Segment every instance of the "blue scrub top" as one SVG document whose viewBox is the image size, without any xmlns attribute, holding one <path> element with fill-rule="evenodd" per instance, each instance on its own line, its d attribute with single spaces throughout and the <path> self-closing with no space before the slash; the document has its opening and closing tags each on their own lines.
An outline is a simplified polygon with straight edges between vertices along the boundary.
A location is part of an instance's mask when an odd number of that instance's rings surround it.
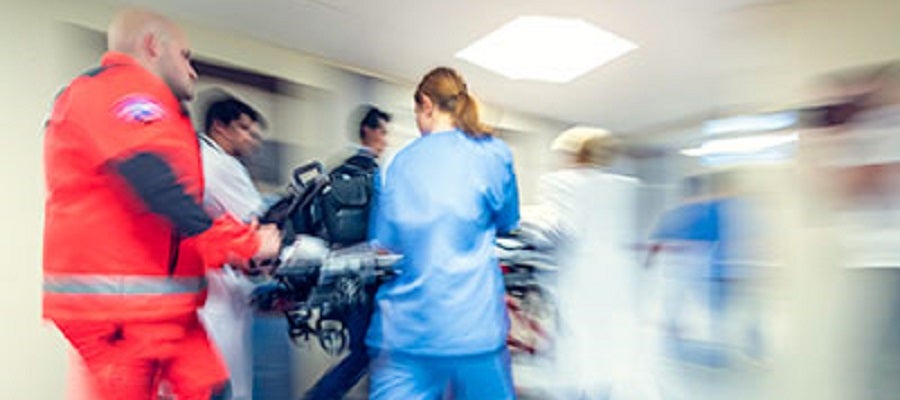
<svg viewBox="0 0 900 400">
<path fill-rule="evenodd" d="M 420 355 L 453 356 L 493 351 L 505 345 L 508 323 L 505 309 L 503 279 L 493 250 L 496 232 L 508 232 L 517 226 L 519 218 L 518 194 L 511 153 L 507 145 L 497 138 L 472 138 L 457 130 L 429 134 L 419 138 L 397 154 L 378 188 L 370 235 L 376 244 L 405 256 L 397 266 L 402 272 L 397 278 L 381 286 L 376 296 L 376 307 L 366 341 L 367 345 L 374 348 Z"/>
<path fill-rule="evenodd" d="M 700 201 L 685 203 L 665 212 L 660 218 L 655 230 L 651 236 L 652 239 L 663 240 L 682 240 L 714 242 L 720 240 L 720 201 Z"/>
<path fill-rule="evenodd" d="M 736 257 L 743 260 L 752 259 L 753 254 L 738 254 L 739 247 L 745 241 L 758 240 L 760 234 L 758 225 L 760 216 L 756 215 L 751 203 L 739 198 L 718 198 L 686 203 L 665 212 L 660 218 L 651 238 L 658 241 L 675 240 L 707 242 L 715 245 L 710 261 L 710 270 L 707 277 L 714 279 L 735 278 L 746 278 L 753 274 L 753 268 L 739 267 L 731 265 L 730 261 Z"/>
</svg>

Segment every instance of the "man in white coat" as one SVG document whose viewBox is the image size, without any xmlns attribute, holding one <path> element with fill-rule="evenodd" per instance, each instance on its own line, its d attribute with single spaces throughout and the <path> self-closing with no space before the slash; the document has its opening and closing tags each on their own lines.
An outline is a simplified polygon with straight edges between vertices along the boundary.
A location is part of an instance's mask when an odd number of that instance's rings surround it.
<svg viewBox="0 0 900 400">
<path fill-rule="evenodd" d="M 212 215 L 230 213 L 243 221 L 250 222 L 262 213 L 264 206 L 263 199 L 253 183 L 247 170 L 238 159 L 253 153 L 261 143 L 260 129 L 261 117 L 258 112 L 245 103 L 232 97 L 227 97 L 214 101 L 208 108 L 205 118 L 205 134 L 200 134 L 201 150 L 205 183 L 204 194 L 204 208 Z M 208 273 L 209 293 L 207 301 L 200 315 L 210 335 L 225 359 L 230 374 L 232 397 L 228 400 L 251 400 L 253 379 L 251 337 L 252 310 L 249 304 L 249 297 L 254 285 L 238 268 L 226 267 Z"/>
</svg>

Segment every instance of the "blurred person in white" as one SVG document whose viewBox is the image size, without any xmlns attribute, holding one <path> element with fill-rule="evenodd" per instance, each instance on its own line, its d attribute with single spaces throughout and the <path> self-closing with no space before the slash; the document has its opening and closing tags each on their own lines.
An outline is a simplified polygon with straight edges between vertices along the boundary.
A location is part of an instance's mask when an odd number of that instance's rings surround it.
<svg viewBox="0 0 900 400">
<path fill-rule="evenodd" d="M 549 209 L 565 239 L 558 250 L 560 267 L 558 286 L 560 329 L 557 349 L 558 399 L 613 399 L 627 391 L 634 378 L 638 346 L 638 331 L 636 281 L 638 268 L 632 248 L 636 241 L 636 206 L 638 181 L 633 178 L 607 172 L 618 152 L 617 141 L 606 131 L 584 128 L 575 128 L 561 134 L 550 147 L 562 157 L 563 167 L 542 177 L 540 183 L 540 202 L 543 208 Z"/>
<path fill-rule="evenodd" d="M 833 231 L 844 255 L 842 262 L 846 268 L 841 280 L 842 296 L 838 322 L 843 329 L 840 345 L 841 363 L 851 386 L 848 395 L 862 399 L 894 399 L 900 391 L 900 331 L 895 324 L 900 318 L 900 192 L 900 65 L 893 63 L 861 73 L 842 83 L 843 89 L 856 91 L 848 101 L 849 120 L 839 126 L 827 141 L 831 142 L 828 154 L 817 162 L 823 167 L 820 171 L 838 185 L 838 196 L 833 216 L 835 222 Z"/>
<path fill-rule="evenodd" d="M 212 216 L 230 213 L 246 222 L 252 221 L 263 212 L 264 202 L 240 158 L 250 156 L 261 144 L 260 127 L 264 122 L 260 114 L 248 104 L 229 95 L 213 100 L 206 110 L 204 121 L 204 134 L 199 134 L 204 176 L 204 207 Z M 254 286 L 253 282 L 239 269 L 226 265 L 222 269 L 210 271 L 207 276 L 209 293 L 206 304 L 199 312 L 208 332 L 222 354 L 229 370 L 232 387 L 232 400 L 251 400 L 253 391 L 252 350 L 250 337 L 252 312 L 250 305 L 250 294 Z"/>
</svg>

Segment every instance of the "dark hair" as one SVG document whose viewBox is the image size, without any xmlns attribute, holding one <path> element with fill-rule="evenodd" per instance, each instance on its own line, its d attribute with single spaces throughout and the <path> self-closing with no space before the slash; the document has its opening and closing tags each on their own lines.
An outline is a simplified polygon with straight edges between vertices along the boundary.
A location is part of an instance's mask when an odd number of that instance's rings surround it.
<svg viewBox="0 0 900 400">
<path fill-rule="evenodd" d="M 466 84 L 461 75 L 453 69 L 448 67 L 438 67 L 426 74 L 418 86 L 413 99 L 418 104 L 422 104 L 425 96 L 429 98 L 439 110 L 449 113 L 454 117 L 455 126 L 470 136 L 477 137 L 492 135 L 492 130 L 480 121 L 477 103 L 474 98 L 469 92 Z"/>
<path fill-rule="evenodd" d="M 265 126 L 265 122 L 259 113 L 249 105 L 231 96 L 213 102 L 208 108 L 205 115 L 205 132 L 209 133 L 215 121 L 227 125 L 236 120 L 240 119 L 242 115 L 246 114 L 252 121 L 256 122 L 262 126 Z"/>
<path fill-rule="evenodd" d="M 359 124 L 359 136 L 360 140 L 364 140 L 365 138 L 364 128 L 377 129 L 380 125 L 380 121 L 389 122 L 391 121 L 391 115 L 373 106 L 367 106 L 365 113 Z"/>
</svg>

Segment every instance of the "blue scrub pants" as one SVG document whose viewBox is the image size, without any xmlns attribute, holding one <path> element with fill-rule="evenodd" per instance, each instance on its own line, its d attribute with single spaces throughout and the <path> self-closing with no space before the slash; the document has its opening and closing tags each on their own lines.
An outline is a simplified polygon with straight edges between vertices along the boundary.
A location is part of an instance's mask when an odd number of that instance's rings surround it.
<svg viewBox="0 0 900 400">
<path fill-rule="evenodd" d="M 428 356 L 412 355 L 384 350 L 370 349 L 371 360 L 370 369 L 370 386 L 369 395 L 371 400 L 436 400 L 449 393 L 454 400 L 500 400 L 516 398 L 511 373 L 510 358 L 507 348 L 491 352 L 464 356 Z"/>
</svg>

